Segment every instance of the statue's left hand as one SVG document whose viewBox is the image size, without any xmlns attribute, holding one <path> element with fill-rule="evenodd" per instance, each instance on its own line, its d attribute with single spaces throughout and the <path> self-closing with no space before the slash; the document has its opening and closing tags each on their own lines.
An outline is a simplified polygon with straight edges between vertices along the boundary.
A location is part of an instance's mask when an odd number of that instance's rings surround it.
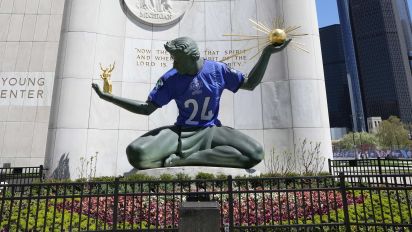
<svg viewBox="0 0 412 232">
<path fill-rule="evenodd" d="M 275 45 L 271 44 L 269 45 L 264 48 L 264 52 L 271 53 L 269 54 L 275 53 L 281 51 L 288 46 L 288 45 L 291 41 L 293 39 L 287 39 L 285 42 L 280 45 Z"/>
</svg>

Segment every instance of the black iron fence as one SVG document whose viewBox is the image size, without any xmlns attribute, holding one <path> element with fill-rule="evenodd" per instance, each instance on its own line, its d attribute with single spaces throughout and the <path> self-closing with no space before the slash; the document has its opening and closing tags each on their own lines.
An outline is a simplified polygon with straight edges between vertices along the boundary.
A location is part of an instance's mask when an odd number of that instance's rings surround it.
<svg viewBox="0 0 412 232">
<path fill-rule="evenodd" d="M 0 185 L 4 189 L 0 195 L 0 231 L 178 231 L 180 203 L 184 201 L 211 200 L 219 202 L 221 218 L 221 231 L 412 231 L 412 188 L 407 184 L 411 182 L 412 174 L 347 176 L 343 174 L 336 176 L 275 178 L 248 178 L 236 179 L 206 180 L 138 181 L 124 181 L 118 178 L 113 181 L 99 182 L 43 183 Z M 374 181 L 384 179 L 393 179 L 392 184 L 378 184 Z M 349 179 L 362 177 L 362 182 L 350 183 Z"/>
<path fill-rule="evenodd" d="M 44 169 L 43 165 L 41 165 L 37 167 L 18 167 L 0 168 L 0 182 L 11 184 L 29 184 L 33 182 L 41 182 L 44 178 L 44 173 L 45 169 Z"/>
</svg>

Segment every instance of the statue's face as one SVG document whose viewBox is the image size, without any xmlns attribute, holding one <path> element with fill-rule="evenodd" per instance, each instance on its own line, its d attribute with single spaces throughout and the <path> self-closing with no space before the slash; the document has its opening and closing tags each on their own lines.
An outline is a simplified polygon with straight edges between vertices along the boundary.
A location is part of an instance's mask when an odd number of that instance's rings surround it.
<svg viewBox="0 0 412 232">
<path fill-rule="evenodd" d="M 172 58 L 174 59 L 173 68 L 175 68 L 178 72 L 179 74 L 183 75 L 188 74 L 192 74 L 197 72 L 196 67 L 196 62 L 191 56 L 187 55 L 182 52 L 176 52 L 175 54 L 171 54 Z"/>
</svg>

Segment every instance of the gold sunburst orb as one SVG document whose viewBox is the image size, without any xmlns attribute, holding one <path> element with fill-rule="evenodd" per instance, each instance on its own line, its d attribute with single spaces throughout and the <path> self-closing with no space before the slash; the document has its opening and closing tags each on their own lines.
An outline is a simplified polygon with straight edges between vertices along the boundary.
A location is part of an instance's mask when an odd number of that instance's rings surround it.
<svg viewBox="0 0 412 232">
<path fill-rule="evenodd" d="M 271 44 L 276 44 L 274 45 L 282 44 L 286 41 L 287 37 L 287 36 L 286 32 L 282 29 L 275 29 L 271 31 L 269 35 L 269 40 Z"/>
</svg>

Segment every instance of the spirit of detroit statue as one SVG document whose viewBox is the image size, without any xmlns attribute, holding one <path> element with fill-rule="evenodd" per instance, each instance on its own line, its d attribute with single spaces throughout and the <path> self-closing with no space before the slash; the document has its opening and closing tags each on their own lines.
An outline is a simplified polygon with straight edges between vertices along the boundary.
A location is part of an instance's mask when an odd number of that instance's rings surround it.
<svg viewBox="0 0 412 232">
<path fill-rule="evenodd" d="M 224 88 L 236 93 L 239 89 L 252 90 L 261 82 L 268 64 L 271 54 L 281 51 L 289 44 L 290 40 L 278 45 L 269 45 L 265 47 L 259 59 L 247 77 L 242 73 L 229 67 L 224 63 L 207 60 L 200 57 L 200 53 L 196 43 L 191 38 L 181 37 L 168 42 L 164 46 L 174 60 L 173 68 L 164 74 L 150 93 L 146 102 L 128 99 L 102 92 L 97 84 L 93 83 L 92 87 L 101 98 L 134 113 L 149 115 L 159 108 L 167 104 L 172 100 L 176 102 L 179 112 L 175 125 L 155 129 L 138 138 L 127 147 L 126 152 L 130 164 L 137 169 L 146 169 L 175 166 L 211 166 L 241 168 L 249 169 L 259 163 L 264 157 L 263 148 L 258 142 L 233 128 L 222 126 L 218 118 L 220 98 Z"/>
</svg>

